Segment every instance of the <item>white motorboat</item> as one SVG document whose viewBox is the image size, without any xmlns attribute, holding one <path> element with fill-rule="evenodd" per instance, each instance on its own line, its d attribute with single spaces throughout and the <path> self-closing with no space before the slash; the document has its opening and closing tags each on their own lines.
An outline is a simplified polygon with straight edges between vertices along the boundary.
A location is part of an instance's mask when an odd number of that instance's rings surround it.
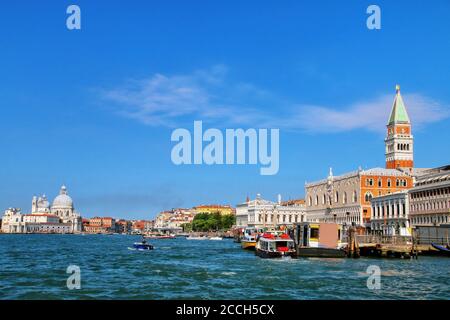
<svg viewBox="0 0 450 320">
<path fill-rule="evenodd" d="M 190 236 L 185 239 L 189 240 L 207 240 L 208 238 L 204 236 Z"/>
</svg>

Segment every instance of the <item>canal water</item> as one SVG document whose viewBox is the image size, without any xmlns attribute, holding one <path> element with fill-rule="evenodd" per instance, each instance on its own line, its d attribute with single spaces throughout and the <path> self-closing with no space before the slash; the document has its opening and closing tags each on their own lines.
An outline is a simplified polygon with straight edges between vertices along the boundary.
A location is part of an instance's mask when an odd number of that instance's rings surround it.
<svg viewBox="0 0 450 320">
<path fill-rule="evenodd" d="M 121 235 L 0 235 L 0 299 L 347 299 L 450 299 L 450 259 L 443 257 L 421 257 L 417 260 L 357 259 L 329 259 L 307 258 L 284 260 L 264 260 L 255 256 L 253 252 L 244 251 L 229 238 L 221 241 L 176 239 L 151 241 L 156 249 L 148 252 L 133 251 L 128 248 L 140 237 Z M 68 276 L 67 269 L 71 264 L 80 267 L 81 290 L 68 290 L 66 283 Z M 368 289 L 368 267 L 373 265 L 381 269 L 380 289 Z M 369 284 L 377 283 L 369 280 Z"/>
</svg>

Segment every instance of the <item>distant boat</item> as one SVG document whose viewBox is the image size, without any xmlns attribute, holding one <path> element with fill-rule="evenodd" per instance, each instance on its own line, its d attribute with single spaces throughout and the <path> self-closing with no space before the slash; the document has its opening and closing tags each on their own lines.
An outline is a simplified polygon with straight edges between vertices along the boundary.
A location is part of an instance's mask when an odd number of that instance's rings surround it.
<svg viewBox="0 0 450 320">
<path fill-rule="evenodd" d="M 143 250 L 152 250 L 154 249 L 153 245 L 143 242 L 135 242 L 133 245 L 133 249 L 142 251 Z"/>
<path fill-rule="evenodd" d="M 176 236 L 172 234 L 168 235 L 156 234 L 152 234 L 150 235 L 144 236 L 144 238 L 149 239 L 174 239 L 175 237 Z"/>
<path fill-rule="evenodd" d="M 189 240 L 207 240 L 208 238 L 204 236 L 190 236 L 185 239 Z"/>
<path fill-rule="evenodd" d="M 221 237 L 215 236 L 217 237 L 210 237 L 209 240 L 217 240 L 215 241 L 219 240 L 223 240 L 223 238 Z"/>
<path fill-rule="evenodd" d="M 446 247 L 432 243 L 431 242 L 431 246 L 436 249 L 440 252 L 446 254 L 448 256 L 450 256 L 450 249 L 447 247 Z"/>
</svg>

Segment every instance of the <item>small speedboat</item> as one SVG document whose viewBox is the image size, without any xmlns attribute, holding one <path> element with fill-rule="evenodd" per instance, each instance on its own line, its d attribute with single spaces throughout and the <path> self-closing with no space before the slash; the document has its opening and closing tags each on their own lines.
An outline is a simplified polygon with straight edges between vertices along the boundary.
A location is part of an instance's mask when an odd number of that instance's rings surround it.
<svg viewBox="0 0 450 320">
<path fill-rule="evenodd" d="M 137 242 L 133 244 L 133 248 L 137 250 L 152 250 L 154 249 L 153 245 L 147 243 Z"/>
<path fill-rule="evenodd" d="M 431 242 L 431 246 L 440 252 L 446 254 L 448 256 L 450 256 L 450 249 L 447 247 L 439 245 L 432 243 Z"/>
<path fill-rule="evenodd" d="M 209 240 L 215 240 L 215 241 L 219 240 L 223 240 L 223 238 L 221 237 L 215 236 L 217 237 L 210 237 Z"/>
</svg>

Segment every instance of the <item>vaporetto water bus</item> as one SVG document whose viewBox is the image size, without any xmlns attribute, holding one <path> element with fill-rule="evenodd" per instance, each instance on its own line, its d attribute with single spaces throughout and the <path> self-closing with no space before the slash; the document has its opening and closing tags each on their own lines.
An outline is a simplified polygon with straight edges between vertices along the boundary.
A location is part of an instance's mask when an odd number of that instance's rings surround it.
<svg viewBox="0 0 450 320">
<path fill-rule="evenodd" d="M 256 245 L 256 255 L 263 258 L 269 258 L 292 257 L 296 257 L 296 251 L 295 246 L 293 241 L 288 234 L 280 232 L 273 232 L 271 233 L 267 232 L 259 236 Z"/>
</svg>

